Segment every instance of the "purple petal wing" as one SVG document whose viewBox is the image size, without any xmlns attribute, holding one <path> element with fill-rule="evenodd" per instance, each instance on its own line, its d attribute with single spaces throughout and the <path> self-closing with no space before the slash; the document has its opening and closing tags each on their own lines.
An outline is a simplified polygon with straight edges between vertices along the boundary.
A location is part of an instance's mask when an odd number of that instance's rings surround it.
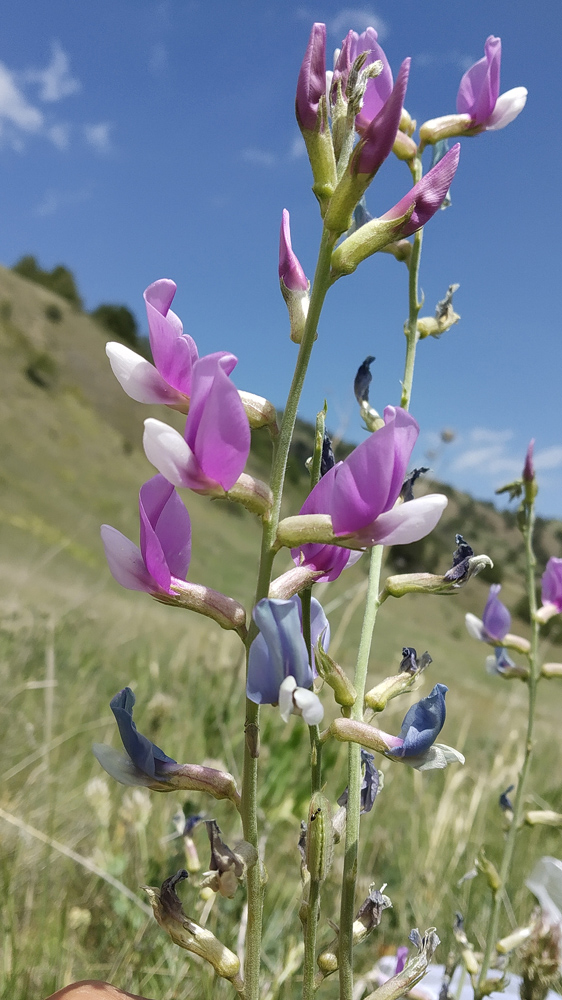
<svg viewBox="0 0 562 1000">
<path fill-rule="evenodd" d="M 485 57 L 473 65 L 462 77 L 457 96 L 457 110 L 459 114 L 468 113 L 475 124 L 483 124 L 492 113 L 499 95 L 501 55 L 501 39 L 490 35 L 485 44 Z"/>
<path fill-rule="evenodd" d="M 562 558 L 552 557 L 548 561 L 545 571 L 542 577 L 542 604 L 550 603 L 555 605 L 562 612 Z"/>
<path fill-rule="evenodd" d="M 350 560 L 356 561 L 361 555 L 341 547 L 330 545 L 325 545 L 310 543 L 290 551 L 296 566 L 304 565 L 324 573 L 317 582 L 330 582 L 338 578 L 342 571 L 350 564 Z M 341 467 L 343 463 L 338 463 L 323 476 L 308 496 L 300 511 L 301 514 L 324 513 L 331 514 L 336 474 L 336 470 Z"/>
<path fill-rule="evenodd" d="M 248 662 L 247 686 L 246 690 L 247 698 L 257 704 L 274 704 L 278 702 L 279 690 L 284 675 L 276 670 L 276 665 L 271 656 L 264 636 L 260 633 L 253 641 L 250 647 Z"/>
<path fill-rule="evenodd" d="M 460 154 L 460 144 L 456 143 L 445 155 L 396 205 L 381 217 L 385 220 L 391 220 L 401 218 L 412 205 L 413 209 L 410 219 L 400 227 L 400 237 L 410 236 L 429 221 L 441 206 L 453 179 L 458 165 Z"/>
<path fill-rule="evenodd" d="M 493 584 L 490 588 L 490 593 L 483 613 L 482 620 L 488 636 L 493 639 L 502 639 L 509 630 L 511 622 L 511 616 L 508 610 L 498 597 L 501 588 L 501 584 Z"/>
<path fill-rule="evenodd" d="M 378 60 L 382 61 L 383 65 L 382 73 L 377 77 L 369 80 L 365 92 L 362 108 L 355 120 L 357 131 L 361 133 L 380 111 L 390 96 L 393 88 L 393 81 L 392 72 L 387 57 L 377 41 L 377 33 L 374 28 L 370 27 L 358 37 L 353 49 L 352 60 L 366 50 L 369 54 L 366 62 L 366 66 Z"/>
<path fill-rule="evenodd" d="M 110 706 L 116 719 L 122 741 L 126 751 L 134 765 L 143 773 L 153 777 L 157 776 L 156 762 L 163 763 L 176 763 L 173 759 L 167 756 L 163 751 L 144 736 L 139 733 L 133 720 L 132 713 L 135 702 L 135 696 L 131 689 L 127 687 L 115 695 L 110 702 Z"/>
<path fill-rule="evenodd" d="M 301 628 L 298 598 L 287 600 L 263 599 L 254 607 L 253 616 L 267 645 L 270 661 L 270 667 L 276 679 L 280 677 L 281 681 L 288 676 L 294 676 L 298 686 L 309 687 L 312 683 L 312 672 L 308 659 L 308 655 Z"/>
<path fill-rule="evenodd" d="M 107 561 L 111 572 L 116 581 L 122 586 L 129 589 L 152 593 L 158 590 L 158 585 L 146 568 L 140 549 L 118 530 L 108 525 L 102 525 L 100 531 Z"/>
<path fill-rule="evenodd" d="M 191 393 L 192 368 L 198 356 L 196 344 L 190 336 L 183 333 L 181 323 L 169 307 L 176 289 L 175 283 L 166 279 L 161 279 L 148 287 L 144 292 L 149 328 L 149 333 L 152 352 L 156 367 L 166 382 L 188 397 Z"/>
<path fill-rule="evenodd" d="M 250 447 L 250 431 L 248 419 L 238 392 L 227 375 L 237 361 L 233 355 L 217 353 L 200 359 L 194 367 L 191 406 L 186 425 L 186 440 L 194 453 L 205 476 L 218 483 L 226 490 L 231 488 L 244 470 Z"/>
<path fill-rule="evenodd" d="M 185 580 L 191 556 L 191 525 L 188 511 L 173 486 L 161 475 L 157 475 L 141 487 L 139 498 L 139 509 L 141 520 L 141 549 L 147 566 L 154 577 L 163 588 L 170 592 L 170 575 L 181 580 Z"/>
</svg>

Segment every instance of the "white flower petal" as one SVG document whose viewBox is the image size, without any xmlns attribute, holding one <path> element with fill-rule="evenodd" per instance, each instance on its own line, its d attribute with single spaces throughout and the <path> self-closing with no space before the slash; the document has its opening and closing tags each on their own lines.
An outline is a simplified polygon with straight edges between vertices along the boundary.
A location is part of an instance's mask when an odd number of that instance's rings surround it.
<svg viewBox="0 0 562 1000">
<path fill-rule="evenodd" d="M 106 346 L 106 353 L 109 359 L 112 370 L 117 379 L 126 393 L 135 400 L 144 403 L 160 403 L 170 405 L 186 405 L 186 397 L 168 384 L 153 365 L 145 359 L 127 347 L 117 342 L 108 342 Z"/>
<path fill-rule="evenodd" d="M 293 693 L 297 687 L 295 678 L 292 676 L 287 676 L 279 687 L 279 699 L 278 701 L 280 714 L 284 722 L 287 723 L 293 710 Z"/>
<path fill-rule="evenodd" d="M 381 544 L 388 545 L 412 543 L 426 536 L 437 524 L 448 502 L 447 496 L 439 494 L 430 494 L 410 501 L 399 504 L 389 511 L 380 515 L 373 524 L 370 544 Z M 361 537 L 364 532 L 358 532 Z M 365 529 L 365 534 L 370 529 Z"/>
<path fill-rule="evenodd" d="M 498 130 L 504 128 L 519 115 L 525 105 L 528 93 L 526 87 L 517 87 L 499 96 L 496 102 L 495 108 L 485 124 L 485 130 Z"/>
<path fill-rule="evenodd" d="M 116 529 L 108 525 L 102 525 L 100 531 L 109 568 L 115 580 L 122 586 L 129 589 L 151 593 L 159 589 L 156 583 L 148 572 L 140 550 L 133 542 Z"/>
<path fill-rule="evenodd" d="M 471 613 L 466 613 L 465 618 L 465 624 L 468 632 L 471 637 L 479 641 L 487 641 L 488 636 L 482 620 L 473 614 Z"/>
<path fill-rule="evenodd" d="M 95 743 L 92 747 L 93 754 L 105 771 L 122 784 L 133 786 L 143 785 L 149 787 L 153 782 L 150 778 L 138 770 L 132 762 L 128 755 L 104 744 Z"/>
<path fill-rule="evenodd" d="M 403 758 L 403 762 L 410 764 L 416 769 L 422 771 L 436 769 L 443 769 L 450 763 L 465 763 L 465 758 L 459 751 L 446 745 L 440 744 L 433 744 L 422 757 L 414 759 Z"/>
<path fill-rule="evenodd" d="M 143 445 L 147 458 L 166 479 L 175 486 L 193 488 L 193 467 L 198 467 L 192 452 L 184 438 L 178 431 L 159 420 L 149 417 L 144 423 L 145 429 L 143 439 Z"/>
<path fill-rule="evenodd" d="M 310 726 L 317 725 L 322 721 L 324 714 L 324 710 L 321 702 L 317 695 L 312 691 L 301 687 L 297 687 L 293 694 L 293 701 L 302 714 L 304 721 Z"/>
</svg>

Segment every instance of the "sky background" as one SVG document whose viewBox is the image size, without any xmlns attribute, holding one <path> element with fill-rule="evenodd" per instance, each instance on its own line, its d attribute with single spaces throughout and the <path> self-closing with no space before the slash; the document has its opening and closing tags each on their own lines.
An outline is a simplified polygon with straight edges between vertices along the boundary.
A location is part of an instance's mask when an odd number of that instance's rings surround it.
<svg viewBox="0 0 562 1000">
<path fill-rule="evenodd" d="M 429 315 L 451 282 L 461 284 L 454 303 L 463 319 L 438 341 L 429 338 L 420 344 L 411 410 L 421 427 L 416 464 L 430 464 L 439 477 L 488 501 L 496 487 L 520 474 L 529 438 L 535 437 L 540 514 L 562 518 L 562 458 L 561 325 L 556 299 L 561 287 L 559 177 L 562 7 L 546 0 L 530 5 L 519 0 L 425 0 L 386 0 L 354 6 L 326 0 L 306 4 L 263 0 L 96 0 L 96 4 L 66 0 L 4 0 L 0 42 L 0 261 L 8 265 L 31 252 L 47 270 L 61 262 L 73 270 L 87 310 L 103 302 L 126 303 L 146 331 L 142 291 L 155 278 L 171 277 L 179 284 L 174 307 L 203 354 L 224 348 L 238 355 L 235 384 L 284 405 L 297 349 L 289 340 L 287 313 L 277 285 L 278 234 L 282 208 L 290 209 L 293 245 L 309 278 L 313 274 L 321 226 L 304 147 L 293 115 L 296 81 L 312 22 L 326 21 L 331 51 L 348 31 L 374 25 L 395 74 L 404 57 L 413 57 L 406 106 L 418 123 L 454 111 L 460 77 L 481 56 L 487 35 L 500 35 L 503 43 L 501 91 L 526 85 L 530 96 L 521 116 L 504 130 L 462 140 L 461 162 L 452 189 L 452 207 L 438 214 L 426 227 L 420 278 Z M 377 409 L 399 401 L 405 342 L 402 331 L 407 312 L 407 271 L 392 258 L 379 253 L 329 292 L 303 396 L 300 415 L 311 420 L 327 398 L 330 429 L 357 443 L 365 437 L 352 391 L 355 370 L 368 353 L 376 356 L 370 400 Z M 409 169 L 390 156 L 366 196 L 371 214 L 382 214 L 411 188 Z M 441 444 L 442 429 L 454 431 L 453 443 Z"/>
</svg>

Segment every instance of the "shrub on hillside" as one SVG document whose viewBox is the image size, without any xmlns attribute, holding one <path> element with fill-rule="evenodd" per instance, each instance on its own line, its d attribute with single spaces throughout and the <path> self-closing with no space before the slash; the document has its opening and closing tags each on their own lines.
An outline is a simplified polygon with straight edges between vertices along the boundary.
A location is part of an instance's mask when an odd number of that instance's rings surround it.
<svg viewBox="0 0 562 1000">
<path fill-rule="evenodd" d="M 121 340 L 130 345 L 137 347 L 138 337 L 138 327 L 136 319 L 133 313 L 125 305 L 101 304 L 91 313 L 91 317 Z"/>
<path fill-rule="evenodd" d="M 51 272 L 42 269 L 33 255 L 25 255 L 11 268 L 14 272 L 29 280 L 33 281 L 66 299 L 77 308 L 82 309 L 82 300 L 77 288 L 75 279 L 71 271 L 63 265 L 56 265 Z"/>
</svg>

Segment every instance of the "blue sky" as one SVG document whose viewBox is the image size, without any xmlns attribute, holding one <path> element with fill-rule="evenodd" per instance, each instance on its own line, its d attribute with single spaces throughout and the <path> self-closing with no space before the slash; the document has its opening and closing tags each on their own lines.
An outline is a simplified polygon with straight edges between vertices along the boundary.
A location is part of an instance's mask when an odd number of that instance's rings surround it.
<svg viewBox="0 0 562 1000">
<path fill-rule="evenodd" d="M 290 210 L 294 246 L 309 277 L 313 272 L 320 229 L 308 165 L 293 114 L 296 79 L 313 20 L 326 21 L 332 49 L 349 29 L 374 24 L 395 73 L 405 56 L 413 57 L 406 107 L 418 122 L 453 111 L 461 73 L 480 56 L 489 33 L 503 37 L 502 91 L 522 85 L 529 89 L 527 107 L 506 130 L 463 140 L 460 166 L 452 190 L 453 205 L 426 226 L 421 278 L 429 315 L 452 281 L 461 284 L 454 302 L 462 321 L 440 339 L 421 342 L 411 410 L 421 425 L 417 462 L 429 451 L 437 475 L 488 500 L 495 487 L 519 474 L 529 438 L 536 437 L 536 465 L 540 477 L 539 512 L 561 517 L 562 453 L 561 330 L 556 296 L 560 287 L 560 199 L 555 197 L 561 153 L 559 131 L 562 9 L 544 0 L 530 6 L 520 0 L 474 0 L 470 4 L 438 0 L 385 0 L 353 6 L 327 0 L 308 3 L 259 0 L 96 0 L 95 5 L 68 0 L 5 0 L 0 41 L 0 170 L 2 197 L 0 260 L 9 265 L 25 253 L 34 253 L 44 268 L 63 262 L 74 271 L 88 310 L 103 302 L 126 303 L 146 328 L 141 291 L 157 277 L 173 277 L 179 285 L 174 306 L 203 353 L 227 348 L 239 357 L 235 383 L 283 405 L 295 358 L 277 278 L 278 232 L 282 208 Z M 367 354 L 375 354 L 371 400 L 378 409 L 398 401 L 403 359 L 407 285 L 405 266 L 380 253 L 330 290 L 300 411 L 309 420 L 328 399 L 330 428 L 358 442 L 363 434 L 352 392 L 354 371 Z M 390 157 L 367 195 L 372 214 L 383 214 L 411 187 L 407 167 Z M 451 445 L 439 442 L 444 427 L 456 433 Z"/>
</svg>

